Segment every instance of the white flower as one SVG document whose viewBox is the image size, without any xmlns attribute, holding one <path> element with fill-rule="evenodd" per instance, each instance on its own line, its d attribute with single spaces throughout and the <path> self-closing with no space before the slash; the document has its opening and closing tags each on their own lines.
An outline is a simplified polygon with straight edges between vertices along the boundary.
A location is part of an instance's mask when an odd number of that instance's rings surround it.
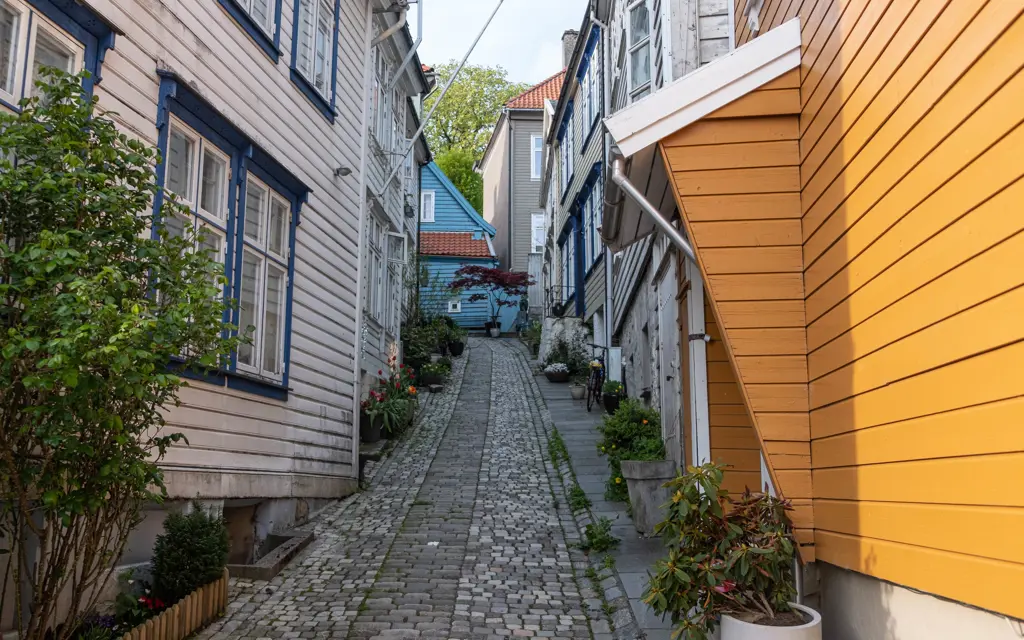
<svg viewBox="0 0 1024 640">
<path fill-rule="evenodd" d="M 544 372 L 547 373 L 568 373 L 568 366 L 564 363 L 559 362 L 555 362 L 545 367 Z"/>
</svg>

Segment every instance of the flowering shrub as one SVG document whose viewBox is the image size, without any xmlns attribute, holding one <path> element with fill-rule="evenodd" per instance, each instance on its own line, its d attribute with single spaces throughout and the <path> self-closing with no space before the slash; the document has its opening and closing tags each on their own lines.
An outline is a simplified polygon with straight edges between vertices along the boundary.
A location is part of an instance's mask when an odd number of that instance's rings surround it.
<svg viewBox="0 0 1024 640">
<path fill-rule="evenodd" d="M 527 272 L 510 271 L 478 265 L 471 265 L 460 268 L 455 274 L 449 285 L 450 290 L 472 290 L 467 299 L 468 302 L 489 301 L 492 323 L 498 323 L 501 309 L 506 307 L 510 308 L 519 306 L 519 299 L 527 295 L 529 286 L 534 285 L 534 281 Z"/>
<path fill-rule="evenodd" d="M 565 363 L 559 362 L 554 362 L 547 365 L 544 369 L 544 373 L 569 373 L 569 368 Z"/>
<path fill-rule="evenodd" d="M 739 500 L 733 500 L 721 486 L 724 467 L 708 462 L 666 484 L 672 495 L 666 518 L 655 530 L 668 544 L 668 557 L 656 564 L 643 600 L 659 615 L 669 614 L 676 627 L 675 637 L 685 640 L 707 640 L 713 632 L 721 615 L 730 614 L 752 623 L 790 612 L 789 602 L 795 598 L 793 567 L 795 552 L 787 511 L 791 510 L 790 502 L 764 494 L 745 492 Z"/>
<path fill-rule="evenodd" d="M 607 482 L 605 495 L 607 499 L 624 502 L 628 501 L 628 489 L 621 472 L 621 460 L 663 460 L 665 455 L 664 445 L 661 438 L 660 416 L 657 411 L 648 408 L 636 399 L 624 399 L 613 415 L 604 417 L 602 425 L 597 428 L 602 436 L 597 445 L 601 453 L 608 458 L 611 474 Z"/>
<path fill-rule="evenodd" d="M 620 396 L 624 394 L 624 387 L 622 383 L 618 381 L 606 380 L 602 387 L 602 393 L 606 395 L 613 395 Z"/>
</svg>

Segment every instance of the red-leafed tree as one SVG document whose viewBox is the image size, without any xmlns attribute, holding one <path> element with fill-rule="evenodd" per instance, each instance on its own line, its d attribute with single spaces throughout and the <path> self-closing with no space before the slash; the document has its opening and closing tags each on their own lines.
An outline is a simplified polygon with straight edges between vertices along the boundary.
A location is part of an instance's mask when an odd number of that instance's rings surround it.
<svg viewBox="0 0 1024 640">
<path fill-rule="evenodd" d="M 470 265 L 461 268 L 454 274 L 454 278 L 449 284 L 448 288 L 471 291 L 467 299 L 470 302 L 487 300 L 490 305 L 492 323 L 498 327 L 501 308 L 518 306 L 520 298 L 527 295 L 528 289 L 534 282 L 528 273 L 487 267 L 480 265 Z"/>
</svg>

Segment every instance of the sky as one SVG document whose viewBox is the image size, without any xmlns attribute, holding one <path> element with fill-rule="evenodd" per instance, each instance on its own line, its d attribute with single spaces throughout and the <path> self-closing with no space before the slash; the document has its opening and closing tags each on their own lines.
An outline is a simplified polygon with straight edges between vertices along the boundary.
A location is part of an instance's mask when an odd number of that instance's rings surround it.
<svg viewBox="0 0 1024 640">
<path fill-rule="evenodd" d="M 568 29 L 579 30 L 589 0 L 506 0 L 469 59 L 470 64 L 505 67 L 510 81 L 535 84 L 560 71 L 562 67 L 561 35 Z M 424 35 L 418 53 L 422 62 L 429 65 L 439 64 L 454 58 L 460 61 L 499 0 L 420 0 L 424 6 Z M 415 39 L 417 26 L 417 8 L 414 4 L 409 14 L 409 24 Z"/>
</svg>

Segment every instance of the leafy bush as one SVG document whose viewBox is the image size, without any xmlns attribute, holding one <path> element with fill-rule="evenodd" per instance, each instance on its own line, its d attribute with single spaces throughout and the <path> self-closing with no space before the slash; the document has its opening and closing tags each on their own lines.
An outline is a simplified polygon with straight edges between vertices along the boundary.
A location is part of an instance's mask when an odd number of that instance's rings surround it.
<svg viewBox="0 0 1024 640">
<path fill-rule="evenodd" d="M 624 394 L 624 385 L 618 381 L 606 380 L 602 387 L 602 393 L 605 395 L 613 395 L 620 396 Z"/>
<path fill-rule="evenodd" d="M 586 525 L 583 537 L 579 545 L 581 549 L 586 552 L 594 551 L 597 552 L 605 552 L 615 547 L 619 544 L 620 540 L 611 534 L 611 522 L 609 518 L 605 517 L 601 517 L 596 522 Z"/>
<path fill-rule="evenodd" d="M 440 362 L 425 364 L 420 370 L 420 376 L 447 376 L 450 371 L 450 366 L 446 367 Z"/>
<path fill-rule="evenodd" d="M 665 452 L 661 434 L 660 416 L 657 411 L 648 408 L 636 399 L 623 399 L 614 415 L 604 417 L 602 425 L 597 428 L 602 436 L 597 445 L 601 453 L 607 456 L 611 473 L 606 483 L 606 499 L 624 502 L 628 502 L 628 490 L 621 471 L 621 461 L 626 460 L 650 461 L 664 459 Z"/>
<path fill-rule="evenodd" d="M 586 334 L 581 331 L 577 331 L 568 337 L 564 335 L 558 336 L 554 341 L 550 350 L 545 359 L 545 364 L 558 363 L 565 363 L 571 375 L 588 375 L 590 366 L 590 358 L 586 342 Z"/>
<path fill-rule="evenodd" d="M 153 551 L 153 585 L 155 595 L 169 606 L 177 602 L 195 590 L 218 579 L 226 566 L 229 544 L 227 528 L 222 518 L 206 514 L 198 502 L 193 502 L 191 511 L 186 515 L 175 513 L 170 514 L 164 524 L 164 533 L 157 538 Z"/>
<path fill-rule="evenodd" d="M 592 506 L 592 503 L 584 491 L 579 484 L 574 484 L 570 490 L 568 497 L 570 507 L 573 513 L 576 513 Z"/>
<path fill-rule="evenodd" d="M 644 600 L 660 615 L 668 613 L 677 627 L 676 635 L 685 640 L 708 640 L 723 612 L 753 623 L 792 611 L 788 603 L 795 598 L 793 564 L 795 549 L 787 511 L 791 510 L 790 502 L 764 494 L 745 492 L 739 500 L 734 500 L 721 488 L 723 466 L 707 463 L 668 483 L 671 495 L 666 519 L 655 528 L 668 545 L 668 557 L 656 563 Z"/>
</svg>

